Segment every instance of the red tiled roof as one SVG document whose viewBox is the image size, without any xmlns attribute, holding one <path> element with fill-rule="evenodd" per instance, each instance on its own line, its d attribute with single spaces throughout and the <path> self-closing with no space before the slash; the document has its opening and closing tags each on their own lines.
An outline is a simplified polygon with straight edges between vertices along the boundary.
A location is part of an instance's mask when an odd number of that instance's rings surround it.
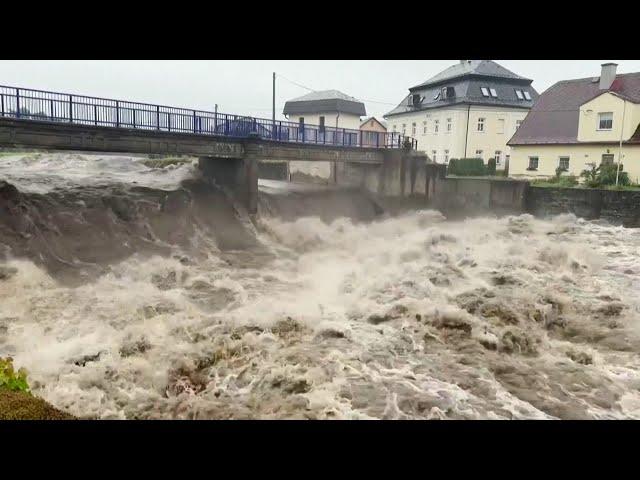
<svg viewBox="0 0 640 480">
<path fill-rule="evenodd" d="M 600 90 L 598 81 L 591 78 L 562 81 L 557 83 L 544 92 L 539 98 L 507 145 L 542 144 L 561 144 L 584 143 L 577 140 L 579 113 L 579 109 L 581 105 L 606 92 L 613 93 L 628 101 L 635 103 L 640 103 L 640 73 L 618 74 L 609 90 Z M 638 130 L 627 143 L 640 143 L 640 132 Z"/>
</svg>

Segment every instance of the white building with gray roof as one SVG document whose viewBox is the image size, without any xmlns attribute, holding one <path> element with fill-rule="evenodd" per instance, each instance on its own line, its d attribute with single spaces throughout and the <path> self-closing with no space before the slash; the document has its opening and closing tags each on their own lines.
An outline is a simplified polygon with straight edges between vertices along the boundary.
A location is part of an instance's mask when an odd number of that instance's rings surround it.
<svg viewBox="0 0 640 480">
<path fill-rule="evenodd" d="M 327 90 L 325 91 L 315 91 L 286 102 L 283 113 L 292 122 L 338 128 L 358 130 L 361 122 L 360 118 L 367 115 L 364 103 L 355 98 L 336 90 Z"/>
<path fill-rule="evenodd" d="M 396 108 L 384 115 L 389 131 L 397 131 L 418 139 L 418 148 L 438 163 L 447 163 L 452 158 L 479 157 L 484 159 L 495 158 L 498 168 L 504 168 L 510 157 L 510 148 L 507 143 L 538 98 L 538 94 L 531 85 L 532 80 L 520 76 L 491 60 L 462 60 L 420 84 L 409 88 L 409 92 Z"/>
</svg>

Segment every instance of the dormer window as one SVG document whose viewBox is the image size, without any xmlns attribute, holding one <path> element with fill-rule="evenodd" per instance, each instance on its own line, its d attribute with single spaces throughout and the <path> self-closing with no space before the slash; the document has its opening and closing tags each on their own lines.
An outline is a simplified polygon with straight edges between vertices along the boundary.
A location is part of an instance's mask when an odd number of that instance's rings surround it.
<svg viewBox="0 0 640 480">
<path fill-rule="evenodd" d="M 613 114 L 612 112 L 606 112 L 604 113 L 600 113 L 598 114 L 599 118 L 599 126 L 598 130 L 612 130 Z"/>
<path fill-rule="evenodd" d="M 495 89 L 491 88 L 490 91 L 490 93 L 493 98 L 497 98 L 497 93 Z"/>
<path fill-rule="evenodd" d="M 532 99 L 528 91 L 523 91 L 524 96 L 526 100 L 530 101 Z"/>
<path fill-rule="evenodd" d="M 489 92 L 488 88 L 484 87 L 481 87 L 481 91 L 483 96 L 488 97 L 489 97 Z"/>
<path fill-rule="evenodd" d="M 519 100 L 524 100 L 524 98 L 523 91 L 521 90 L 516 89 L 515 91 L 516 95 Z"/>
<path fill-rule="evenodd" d="M 433 99 L 436 100 L 440 97 L 440 91 L 437 91 L 434 96 Z"/>
</svg>

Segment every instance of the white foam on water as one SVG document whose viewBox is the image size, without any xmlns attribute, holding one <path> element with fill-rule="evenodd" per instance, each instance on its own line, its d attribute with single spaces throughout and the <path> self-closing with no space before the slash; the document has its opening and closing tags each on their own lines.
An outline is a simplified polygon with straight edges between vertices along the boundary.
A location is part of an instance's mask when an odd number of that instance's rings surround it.
<svg viewBox="0 0 640 480">
<path fill-rule="evenodd" d="M 310 217 L 289 221 L 266 217 L 259 219 L 259 240 L 274 256 L 266 263 L 255 262 L 251 250 L 222 253 L 203 242 L 204 260 L 182 262 L 172 257 L 132 255 L 95 280 L 76 287 L 65 287 L 31 261 L 11 258 L 0 265 L 13 272 L 0 281 L 0 354 L 12 355 L 17 366 L 27 368 L 34 393 L 80 417 L 115 418 L 243 418 L 444 419 L 640 418 L 639 302 L 640 238 L 638 231 L 581 220 L 569 214 L 543 221 L 527 215 L 448 221 L 438 212 L 425 210 L 365 224 L 342 218 L 329 223 Z"/>
</svg>

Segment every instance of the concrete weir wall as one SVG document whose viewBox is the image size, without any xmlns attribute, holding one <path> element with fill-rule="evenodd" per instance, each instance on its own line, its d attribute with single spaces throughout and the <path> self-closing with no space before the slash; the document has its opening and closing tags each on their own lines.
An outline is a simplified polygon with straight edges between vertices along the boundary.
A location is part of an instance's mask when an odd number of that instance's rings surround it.
<svg viewBox="0 0 640 480">
<path fill-rule="evenodd" d="M 429 199 L 429 192 L 433 194 L 436 178 L 444 176 L 444 172 L 440 166 L 426 163 L 426 157 L 395 150 L 385 151 L 383 162 L 378 164 L 353 162 L 336 164 L 335 179 L 336 184 L 345 186 L 362 188 L 370 192 L 383 197 L 405 197 L 420 196 L 424 197 L 425 201 Z M 431 183 L 431 190 L 428 188 Z"/>
<path fill-rule="evenodd" d="M 443 211 L 450 214 L 476 214 L 488 212 L 503 213 L 519 213 L 525 210 L 528 182 L 524 181 L 478 177 L 447 177 L 438 179 L 435 186 L 435 192 L 432 196 L 434 206 Z"/>
<path fill-rule="evenodd" d="M 528 191 L 526 209 L 531 214 L 542 217 L 567 213 L 572 213 L 579 217 L 590 219 L 603 219 L 615 224 L 630 227 L 640 227 L 640 191 L 619 191 L 595 189 L 532 187 Z"/>
</svg>

